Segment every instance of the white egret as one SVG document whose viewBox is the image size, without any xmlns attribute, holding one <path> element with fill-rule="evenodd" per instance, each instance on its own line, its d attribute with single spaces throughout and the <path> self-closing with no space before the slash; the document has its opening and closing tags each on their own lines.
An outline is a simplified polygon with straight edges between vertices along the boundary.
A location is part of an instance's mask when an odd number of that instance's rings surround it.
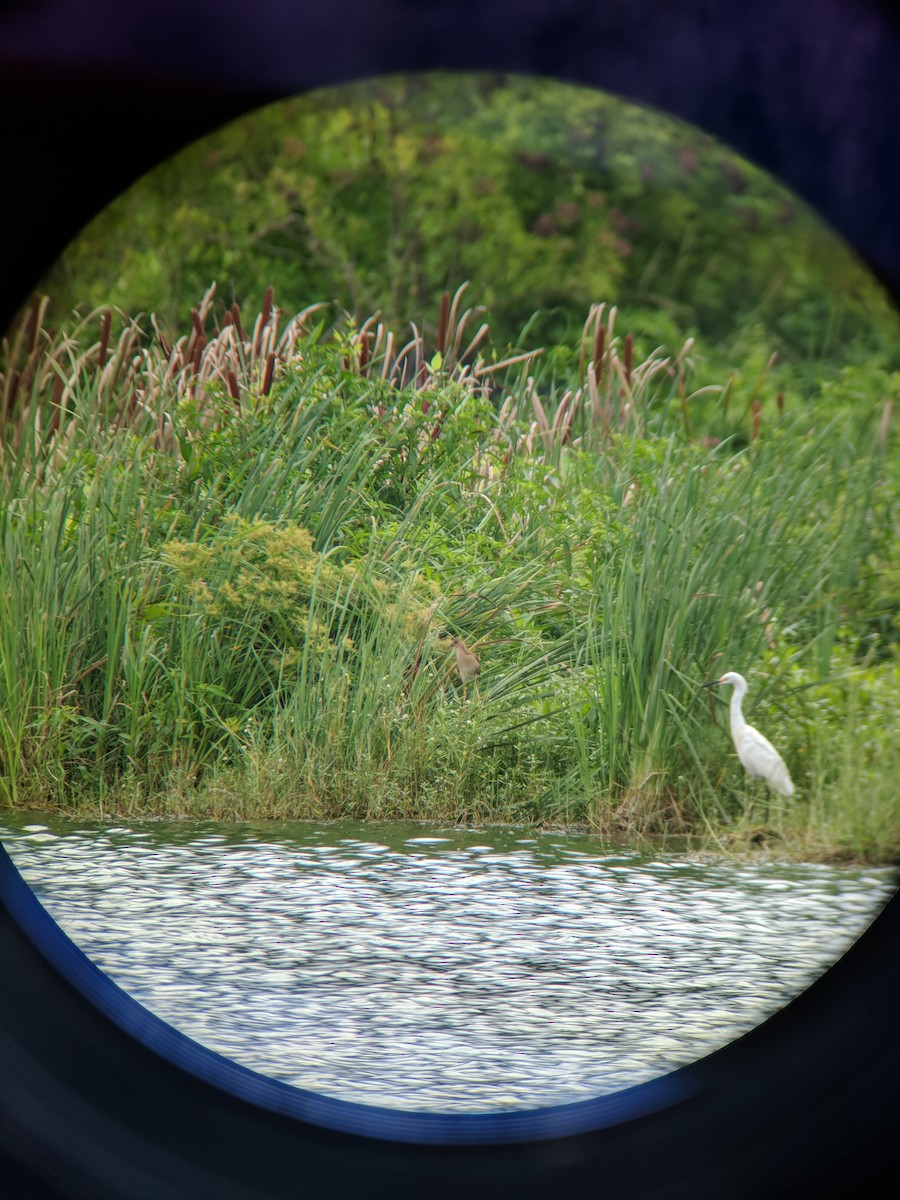
<svg viewBox="0 0 900 1200">
<path fill-rule="evenodd" d="M 708 688 L 720 684 L 728 684 L 733 686 L 730 704 L 730 731 L 740 762 L 751 776 L 762 778 L 769 787 L 782 796 L 789 797 L 794 793 L 794 787 L 787 768 L 781 756 L 771 743 L 756 729 L 747 723 L 743 715 L 741 705 L 748 688 L 747 680 L 737 672 L 727 672 L 718 679 L 702 685 Z"/>
</svg>

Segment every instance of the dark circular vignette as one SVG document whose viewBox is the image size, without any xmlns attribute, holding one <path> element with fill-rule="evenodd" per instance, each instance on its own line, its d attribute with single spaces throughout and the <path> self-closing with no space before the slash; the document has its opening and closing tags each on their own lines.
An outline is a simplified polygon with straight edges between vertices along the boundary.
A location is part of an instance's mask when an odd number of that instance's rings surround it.
<svg viewBox="0 0 900 1200">
<path fill-rule="evenodd" d="M 732 0 L 631 0 L 627 5 L 575 0 L 340 0 L 325 5 L 305 0 L 143 0 L 6 0 L 0 8 L 0 100 L 4 117 L 5 184 L 0 190 L 0 212 L 6 232 L 0 326 L 4 329 L 25 296 L 83 225 L 141 174 L 179 148 L 243 112 L 293 93 L 379 74 L 439 68 L 543 74 L 603 89 L 658 107 L 710 132 L 775 175 L 809 202 L 853 244 L 894 297 L 900 294 L 900 253 L 895 236 L 900 199 L 900 23 L 889 0 Z"/>
<path fill-rule="evenodd" d="M 855 247 L 898 302 L 900 287 L 900 28 L 882 0 L 745 0 L 718 6 L 703 0 L 635 0 L 628 6 L 571 0 L 465 0 L 459 3 L 345 0 L 322 6 L 288 0 L 168 0 L 7 2 L 0 7 L 0 79 L 6 150 L 0 209 L 5 235 L 0 286 L 0 328 L 5 326 L 36 283 L 87 219 L 156 162 L 240 113 L 291 93 L 377 74 L 434 68 L 489 69 L 553 75 L 655 105 L 700 126 L 766 168 L 808 200 Z M 667 1107 L 608 1105 L 593 1126 L 556 1124 L 555 1136 L 505 1145 L 496 1130 L 471 1139 L 482 1145 L 435 1145 L 391 1140 L 371 1109 L 365 1136 L 306 1121 L 233 1084 L 233 1063 L 216 1070 L 184 1072 L 155 1020 L 126 997 L 117 1013 L 94 969 L 41 911 L 8 863 L 2 863 L 5 905 L 0 912 L 0 1177 L 9 1196 L 273 1197 L 295 1195 L 415 1197 L 457 1195 L 523 1198 L 555 1195 L 698 1200 L 764 1195 L 792 1200 L 825 1192 L 886 1196 L 900 1111 L 896 1090 L 900 1053 L 895 1017 L 900 971 L 900 917 L 896 898 L 845 957 L 804 995 L 754 1033 L 668 1080 Z"/>
</svg>

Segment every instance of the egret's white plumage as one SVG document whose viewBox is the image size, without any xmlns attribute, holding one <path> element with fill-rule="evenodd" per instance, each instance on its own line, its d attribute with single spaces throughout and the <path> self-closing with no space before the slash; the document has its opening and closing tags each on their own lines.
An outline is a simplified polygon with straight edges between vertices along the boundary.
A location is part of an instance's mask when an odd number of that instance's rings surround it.
<svg viewBox="0 0 900 1200">
<path fill-rule="evenodd" d="M 730 726 L 732 738 L 740 761 L 750 775 L 762 778 L 770 788 L 785 797 L 791 796 L 795 790 L 787 768 L 777 749 L 756 729 L 747 723 L 742 712 L 742 700 L 748 689 L 747 680 L 737 672 L 728 672 L 705 686 L 714 686 L 718 684 L 729 684 L 733 686 L 730 704 Z"/>
</svg>

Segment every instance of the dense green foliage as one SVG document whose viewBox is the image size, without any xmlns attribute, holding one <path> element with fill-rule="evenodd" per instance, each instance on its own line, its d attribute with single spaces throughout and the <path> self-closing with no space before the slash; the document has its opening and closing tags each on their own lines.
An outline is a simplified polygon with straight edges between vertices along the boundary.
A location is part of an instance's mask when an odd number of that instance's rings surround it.
<svg viewBox="0 0 900 1200">
<path fill-rule="evenodd" d="M 44 287 L 54 299 L 57 322 L 76 304 L 117 305 L 129 314 L 154 311 L 174 328 L 184 328 L 196 298 L 216 279 L 219 299 L 255 308 L 271 283 L 286 311 L 298 311 L 312 299 L 328 299 L 360 318 L 378 309 L 394 329 L 414 320 L 430 334 L 440 292 L 470 279 L 470 300 L 489 308 L 496 345 L 529 345 L 573 344 L 589 305 L 610 298 L 626 309 L 641 353 L 692 334 L 702 339 L 709 380 L 720 381 L 733 368 L 758 360 L 757 372 L 777 352 L 777 388 L 800 397 L 807 382 L 846 366 L 900 367 L 896 317 L 872 278 L 808 209 L 759 170 L 692 127 L 604 94 L 551 81 L 499 76 L 438 74 L 386 79 L 302 96 L 256 112 L 191 147 L 144 178 L 101 215 L 69 249 Z"/>
<path fill-rule="evenodd" d="M 335 335 L 307 328 L 278 367 L 266 393 L 250 363 L 232 391 L 221 383 L 167 371 L 160 350 L 145 348 L 142 405 L 108 387 L 110 356 L 95 345 L 70 347 L 64 418 L 53 427 L 45 401 L 24 405 L 3 439 L 0 589 L 0 752 L 5 802 L 199 813 L 408 816 L 461 820 L 579 821 L 611 833 L 684 833 L 720 841 L 761 827 L 808 852 L 892 856 L 900 845 L 899 748 L 890 719 L 900 688 L 888 579 L 897 575 L 896 470 L 891 471 L 879 409 L 862 415 L 838 380 L 800 411 L 766 410 L 755 437 L 736 437 L 727 386 L 707 395 L 691 429 L 678 401 L 691 382 L 687 356 L 623 364 L 624 341 L 613 335 L 579 393 L 560 397 L 534 363 L 481 375 L 491 356 L 464 364 L 435 353 L 406 384 L 396 382 L 388 356 L 360 357 L 363 335 L 350 328 Z M 778 741 L 797 783 L 798 797 L 768 810 L 757 802 L 730 748 L 723 710 L 698 685 L 728 667 L 751 679 L 748 715 Z M 448 641 L 457 634 L 476 647 L 484 664 L 478 694 L 462 695 Z"/>
</svg>

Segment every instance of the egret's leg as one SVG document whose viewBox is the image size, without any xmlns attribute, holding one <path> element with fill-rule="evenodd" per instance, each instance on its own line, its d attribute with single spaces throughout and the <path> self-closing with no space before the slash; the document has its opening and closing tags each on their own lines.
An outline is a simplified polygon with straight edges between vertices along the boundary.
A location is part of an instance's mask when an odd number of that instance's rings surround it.
<svg viewBox="0 0 900 1200">
<path fill-rule="evenodd" d="M 747 818 L 752 825 L 759 798 L 758 793 L 758 778 L 755 776 L 750 776 L 750 789 L 749 800 L 747 810 Z"/>
</svg>

